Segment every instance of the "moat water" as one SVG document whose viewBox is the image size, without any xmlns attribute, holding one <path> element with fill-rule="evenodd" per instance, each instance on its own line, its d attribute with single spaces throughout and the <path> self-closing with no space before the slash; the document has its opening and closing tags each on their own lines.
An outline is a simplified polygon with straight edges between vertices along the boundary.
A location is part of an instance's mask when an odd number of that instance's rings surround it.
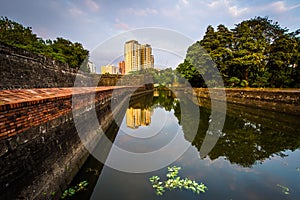
<svg viewBox="0 0 300 200">
<path fill-rule="evenodd" d="M 130 104 L 120 126 L 113 123 L 106 134 L 112 139 L 115 145 L 130 152 L 143 153 L 162 148 L 166 145 L 178 134 L 178 143 L 188 144 L 189 148 L 176 160 L 168 166 L 181 166 L 180 177 L 189 179 L 204 183 L 208 189 L 205 193 L 196 194 L 188 190 L 168 190 L 161 196 L 157 196 L 149 180 L 151 176 L 156 175 L 160 176 L 162 181 L 166 180 L 167 166 L 157 170 L 145 173 L 133 173 L 123 172 L 104 165 L 91 155 L 70 186 L 71 187 L 82 181 L 86 180 L 89 184 L 85 190 L 77 193 L 72 199 L 111 199 L 115 200 L 156 199 L 214 199 L 273 199 L 300 199 L 300 117 L 253 108 L 234 105 L 228 105 L 225 123 L 223 128 L 220 132 L 218 141 L 211 151 L 205 156 L 200 152 L 210 121 L 211 109 L 199 106 L 200 119 L 196 119 L 188 112 L 182 113 L 180 106 L 186 103 L 193 103 L 185 99 L 178 98 L 170 91 L 158 91 L 148 94 Z M 195 128 L 196 123 L 197 134 L 194 138 L 189 135 Z M 183 118 L 187 120 L 189 125 L 182 125 Z M 113 155 L 109 153 L 107 159 L 112 159 Z"/>
</svg>

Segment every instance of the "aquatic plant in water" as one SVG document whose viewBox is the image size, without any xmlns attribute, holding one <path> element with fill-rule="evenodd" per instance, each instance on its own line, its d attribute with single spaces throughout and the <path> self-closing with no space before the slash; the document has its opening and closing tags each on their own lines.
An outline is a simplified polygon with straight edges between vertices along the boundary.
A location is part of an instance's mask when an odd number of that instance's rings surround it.
<svg viewBox="0 0 300 200">
<path fill-rule="evenodd" d="M 186 178 L 184 179 L 178 176 L 179 170 L 181 170 L 181 167 L 174 166 L 172 167 L 168 167 L 168 173 L 166 174 L 167 180 L 163 182 L 161 181 L 159 176 L 153 176 L 149 178 L 153 188 L 156 190 L 156 194 L 158 195 L 162 195 L 165 191 L 165 189 L 167 189 L 171 190 L 179 188 L 180 190 L 183 189 L 191 190 L 193 192 L 199 194 L 202 192 L 206 192 L 204 191 L 208 188 L 202 183 L 198 183 L 192 180 Z"/>
<path fill-rule="evenodd" d="M 83 181 L 79 183 L 75 186 L 65 190 L 61 197 L 61 199 L 65 199 L 66 198 L 74 195 L 78 192 L 85 189 L 87 187 L 88 183 L 87 181 Z"/>
<path fill-rule="evenodd" d="M 288 187 L 278 184 L 276 185 L 281 188 L 283 193 L 287 195 L 289 194 L 289 190 L 290 191 Z"/>
</svg>

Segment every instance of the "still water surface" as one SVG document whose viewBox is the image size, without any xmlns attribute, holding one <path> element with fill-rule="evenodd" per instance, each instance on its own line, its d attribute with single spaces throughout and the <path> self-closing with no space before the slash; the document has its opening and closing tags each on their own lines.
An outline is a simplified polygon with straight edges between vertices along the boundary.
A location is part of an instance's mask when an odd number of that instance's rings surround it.
<svg viewBox="0 0 300 200">
<path fill-rule="evenodd" d="M 298 117 L 235 105 L 228 105 L 227 113 L 224 127 L 217 143 L 209 154 L 204 156 L 199 153 L 210 122 L 210 112 L 208 108 L 200 107 L 200 121 L 195 119 L 189 113 L 181 114 L 180 104 L 188 103 L 186 99 L 179 99 L 170 91 L 161 91 L 141 97 L 130 104 L 120 126 L 113 124 L 106 134 L 113 138 L 114 144 L 123 149 L 132 152 L 141 153 L 154 151 L 161 148 L 170 142 L 179 129 L 182 130 L 179 141 L 191 145 L 185 153 L 172 164 L 182 168 L 179 175 L 205 184 L 209 190 L 198 195 L 186 190 L 177 190 L 167 191 L 161 196 L 156 195 L 149 181 L 149 177 L 156 175 L 160 176 L 162 180 L 166 180 L 165 176 L 167 172 L 167 167 L 148 173 L 125 173 L 103 165 L 91 156 L 85 164 L 71 185 L 87 179 L 89 183 L 88 189 L 77 194 L 73 199 L 126 199 L 130 200 L 139 199 L 217 199 L 300 199 L 300 126 Z M 182 126 L 181 121 L 183 117 L 191 124 L 198 122 L 198 131 L 195 139 L 190 139 L 188 134 L 195 126 Z M 107 159 L 112 159 L 110 153 Z M 284 193 L 288 187 L 288 194 Z"/>
</svg>

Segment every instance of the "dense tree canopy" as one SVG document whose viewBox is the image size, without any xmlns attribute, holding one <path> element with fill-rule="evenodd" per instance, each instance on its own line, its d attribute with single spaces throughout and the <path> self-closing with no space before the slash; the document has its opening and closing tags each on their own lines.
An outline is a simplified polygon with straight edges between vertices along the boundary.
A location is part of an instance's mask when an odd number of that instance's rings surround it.
<svg viewBox="0 0 300 200">
<path fill-rule="evenodd" d="M 280 27 L 278 23 L 268 19 L 267 17 L 256 17 L 252 19 L 243 21 L 230 30 L 220 23 L 216 31 L 210 24 L 207 29 L 203 39 L 192 45 L 187 51 L 186 60 L 177 67 L 177 71 L 183 75 L 193 86 L 200 87 L 206 86 L 202 77 L 209 73 L 213 65 L 208 60 L 212 60 L 222 76 L 225 86 L 232 87 L 300 87 L 299 74 L 300 74 L 299 65 L 299 56 L 300 40 L 296 37 L 299 33 L 299 30 L 288 34 L 288 29 Z M 215 78 L 213 75 L 211 75 L 212 82 Z M 209 54 L 210 58 L 205 57 Z"/>
<path fill-rule="evenodd" d="M 160 86 L 166 86 L 170 84 L 173 84 L 175 80 L 176 74 L 175 76 L 175 72 L 171 69 L 173 68 L 168 68 L 160 70 L 152 68 L 146 68 L 148 69 L 143 69 L 139 71 L 132 71 L 131 70 L 130 75 L 148 75 L 152 77 L 153 78 L 153 82 L 154 84 L 158 84 Z"/>
<path fill-rule="evenodd" d="M 62 38 L 58 38 L 54 41 L 48 40 L 45 41 L 41 38 L 37 37 L 37 35 L 33 33 L 31 27 L 26 27 L 5 17 L 1 17 L 0 22 L 0 42 L 6 44 L 31 51 L 40 54 L 44 55 L 51 58 L 68 64 L 72 68 L 79 69 L 80 67 L 84 71 L 89 71 L 88 67 L 84 64 L 89 54 L 88 50 L 83 48 L 82 44 L 76 42 L 74 43 L 68 40 Z"/>
</svg>

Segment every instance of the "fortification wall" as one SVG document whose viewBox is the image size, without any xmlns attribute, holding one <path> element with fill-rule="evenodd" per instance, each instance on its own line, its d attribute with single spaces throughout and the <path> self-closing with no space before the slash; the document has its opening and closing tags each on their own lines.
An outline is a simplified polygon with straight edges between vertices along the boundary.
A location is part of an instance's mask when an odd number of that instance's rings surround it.
<svg viewBox="0 0 300 200">
<path fill-rule="evenodd" d="M 243 105 L 251 107 L 258 107 L 262 109 L 285 113 L 296 115 L 300 115 L 300 89 L 272 89 L 264 88 L 260 89 L 248 88 L 225 88 L 226 96 L 226 102 L 230 103 L 235 104 Z M 210 99 L 213 95 L 215 100 L 220 100 L 220 96 L 222 89 L 214 88 L 210 89 L 212 96 L 207 88 L 194 88 L 194 94 L 199 98 L 198 100 L 200 105 L 205 103 L 207 101 L 202 101 L 202 99 Z"/>
<path fill-rule="evenodd" d="M 151 77 L 142 75 L 128 76 L 104 74 L 91 74 L 82 72 L 71 68 L 66 64 L 49 58 L 45 56 L 40 55 L 21 49 L 6 45 L 0 43 L 0 75 L 1 79 L 0 86 L 0 90 L 15 89 L 44 88 L 50 88 L 73 87 L 75 79 L 80 80 L 76 83 L 80 83 L 80 87 L 91 86 L 89 87 L 123 85 L 134 86 L 140 86 L 145 84 L 143 83 L 151 83 L 146 86 L 150 88 L 152 87 L 152 81 Z"/>
<path fill-rule="evenodd" d="M 0 97 L 1 102 L 0 109 L 0 199 L 58 199 L 64 190 L 76 174 L 79 169 L 85 161 L 89 153 L 84 146 L 78 135 L 78 128 L 85 129 L 83 130 L 89 136 L 88 141 L 95 142 L 100 140 L 103 134 L 95 134 L 95 130 L 100 129 L 91 123 L 96 119 L 91 119 L 92 108 L 95 108 L 99 124 L 104 132 L 107 129 L 114 119 L 110 106 L 111 101 L 117 102 L 122 108 L 122 103 L 127 97 L 130 92 L 130 88 L 126 87 L 103 87 L 101 88 L 78 88 L 74 91 L 70 88 L 64 88 L 16 90 L 2 90 Z M 75 126 L 74 119 L 74 114 L 79 115 L 84 120 Z M 126 110 L 115 110 L 122 120 Z M 80 100 L 72 104 L 72 98 L 75 95 Z M 91 99 L 93 92 L 95 96 L 91 102 Z M 109 151 L 109 147 L 102 147 Z"/>
</svg>

